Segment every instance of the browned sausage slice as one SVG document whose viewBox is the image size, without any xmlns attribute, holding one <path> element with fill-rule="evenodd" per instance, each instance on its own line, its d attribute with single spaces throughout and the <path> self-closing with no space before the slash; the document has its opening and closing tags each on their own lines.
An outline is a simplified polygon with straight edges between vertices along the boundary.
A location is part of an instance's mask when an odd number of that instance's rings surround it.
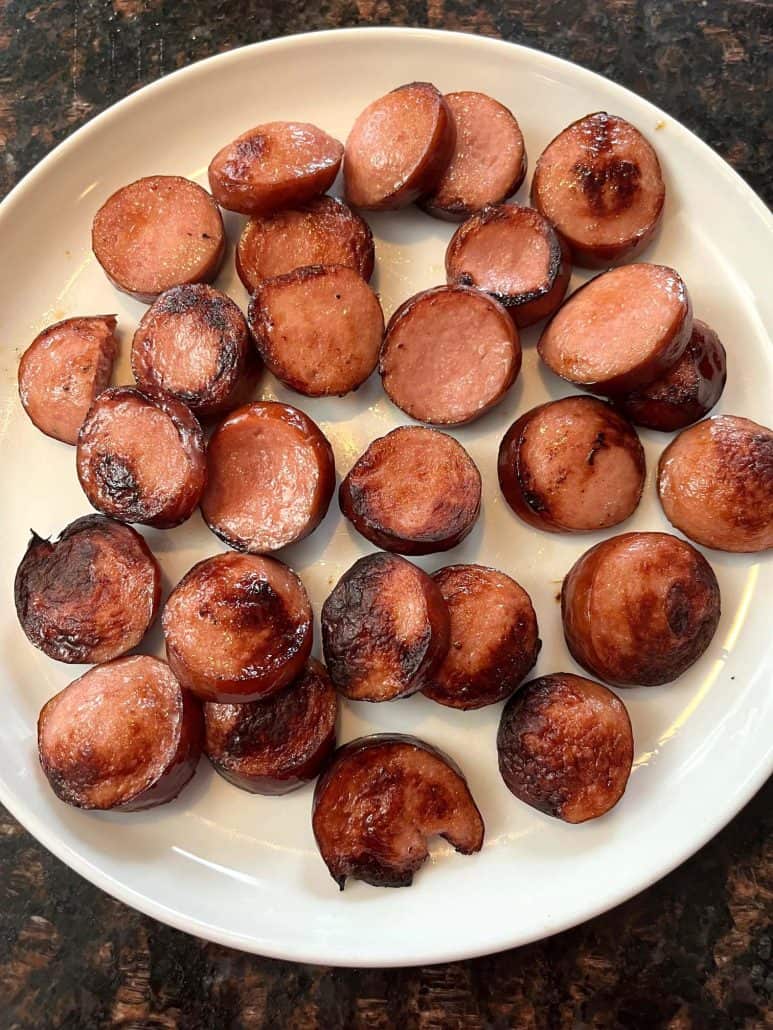
<svg viewBox="0 0 773 1030">
<path fill-rule="evenodd" d="M 481 479 L 479 471 L 466 451 L 456 440 L 444 433 L 420 427 L 401 427 L 372 442 L 341 483 L 339 501 L 342 512 L 360 533 L 377 546 L 398 553 L 417 555 L 447 550 L 457 545 L 468 535 L 479 515 L 481 499 Z"/>
<path fill-rule="evenodd" d="M 116 316 L 106 315 L 69 318 L 48 327 L 39 334 L 22 356 L 18 372 L 19 393 L 22 404 L 33 423 L 46 435 L 72 445 L 76 443 L 80 427 L 93 401 L 108 385 L 118 350 L 115 334 Z"/>
<path fill-rule="evenodd" d="M 377 296 L 357 272 L 345 265 L 305 267 L 259 284 L 250 303 L 248 318 L 257 349 L 270 371 L 289 387 L 307 396 L 341 396 L 359 387 L 375 369 L 384 331 L 383 313 Z"/>
<path fill-rule="evenodd" d="M 342 891 L 349 876 L 376 886 L 397 887 L 410 886 L 414 875 L 428 857 L 427 839 L 438 834 L 463 855 L 481 851 L 485 825 L 461 771 L 447 755 L 414 737 L 395 734 L 382 734 L 356 739 L 337 751 L 332 765 L 316 784 L 313 807 L 313 832 L 323 860 Z"/>
<path fill-rule="evenodd" d="M 773 549 L 773 430 L 746 418 L 722 415 L 710 418 L 680 433 L 661 454 L 658 472 L 658 492 L 666 517 L 678 529 L 697 543 L 723 551 L 748 553 Z"/>
<path fill-rule="evenodd" d="M 392 402 L 416 420 L 438 425 L 457 425 L 476 419 L 499 402 L 515 380 L 521 368 L 521 350 L 517 331 L 504 309 L 484 294 L 464 287 L 438 287 L 420 293 L 403 303 L 391 317 L 381 352 L 379 365 L 384 388 Z"/>
<path fill-rule="evenodd" d="M 277 121 L 260 125 L 242 134 L 218 152 L 209 165 L 209 182 L 213 195 L 222 207 L 247 215 L 260 216 L 278 209 L 302 204 L 325 192 L 335 180 L 343 155 L 342 144 L 317 127 L 307 123 Z"/>
<path fill-rule="evenodd" d="M 532 202 L 552 222 L 571 248 L 575 264 L 593 268 L 606 267 L 643 250 L 652 237 L 661 219 L 665 195 L 665 187 L 657 156 L 651 145 L 633 125 L 621 118 L 598 111 L 580 119 L 561 132 L 548 146 L 538 160 L 532 183 Z"/>
<path fill-rule="evenodd" d="M 15 601 L 18 618 L 30 642 L 55 660 L 71 663 L 97 663 L 115 658 L 139 644 L 156 615 L 160 601 L 161 575 L 159 566 L 143 538 L 132 528 L 98 515 L 81 517 L 69 525 L 54 543 L 33 534 L 15 577 Z"/>
<path fill-rule="evenodd" d="M 338 697 L 323 666 L 311 658 L 304 671 L 292 684 L 268 698 L 248 703 L 232 704 L 207 703 L 204 707 L 205 727 L 205 752 L 217 772 L 237 787 L 257 794 L 280 795 L 295 790 L 316 777 L 326 765 L 335 747 Z"/>
<path fill-rule="evenodd" d="M 457 565 L 440 569 L 433 577 L 448 607 L 450 616 L 450 645 L 446 657 L 424 688 L 423 693 L 432 700 L 452 708 L 471 710 L 499 702 L 509 696 L 535 664 L 541 647 L 535 613 L 528 595 L 520 585 L 502 572 L 476 565 Z"/>
<path fill-rule="evenodd" d="M 92 245 L 95 256 L 112 283 L 120 290 L 149 303 L 159 294 L 173 286 L 187 283 L 212 281 L 217 274 L 225 252 L 225 235 L 221 214 L 213 198 L 197 184 L 178 176 L 153 176 L 141 179 L 120 189 L 109 198 L 96 214 L 92 229 Z"/>
<path fill-rule="evenodd" d="M 104 513 L 125 522 L 134 522 L 169 529 L 184 522 L 197 507 L 206 479 L 206 466 L 203 436 L 200 425 L 187 407 L 172 396 L 126 387 L 105 390 L 94 403 L 80 431 L 76 456 L 77 474 L 84 492 L 93 506 Z"/>
<path fill-rule="evenodd" d="M 159 660 L 142 654 L 95 666 L 56 695 L 43 707 L 38 722 L 38 747 L 41 766 L 55 794 L 64 802 L 83 809 L 142 810 L 173 800 L 193 776 L 201 753 L 203 726 L 201 707 L 193 696 L 183 689 L 167 665 Z"/>
<path fill-rule="evenodd" d="M 617 804 L 624 792 L 631 772 L 634 746 L 630 717 L 622 701 L 605 686 L 565 672 L 536 679 L 525 685 L 509 700 L 502 713 L 497 740 L 500 773 L 508 789 L 520 800 L 542 812 L 570 823 L 579 823 L 602 816 Z"/>
<path fill-rule="evenodd" d="M 475 214 L 457 229 L 450 241 L 446 253 L 446 270 L 449 283 L 476 287 L 488 293 L 504 306 L 518 326 L 525 327 L 553 314 L 563 300 L 571 275 L 571 269 L 564 250 L 552 226 L 542 215 L 530 208 L 510 204 L 487 207 Z"/>
<path fill-rule="evenodd" d="M 332 448 L 323 433 L 312 420 L 299 409 L 275 402 L 257 402 L 239 409 L 220 424 L 210 440 L 207 453 L 208 479 L 201 503 L 202 514 L 210 529 L 231 547 L 253 553 L 270 552 L 302 539 L 311 533 L 326 514 L 335 486 L 335 469 Z"/>
<path fill-rule="evenodd" d="M 280 690 L 300 674 L 309 655 L 312 643 L 312 612 L 303 584 L 293 571 L 276 559 L 226 553 L 201 561 L 189 571 L 172 592 L 165 605 L 162 622 L 169 664 L 182 683 L 205 701 L 244 702 L 257 700 Z"/>
<path fill-rule="evenodd" d="M 421 196 L 434 190 L 452 158 L 456 141 L 456 128 L 448 102 L 433 85 L 421 81 L 401 86 L 373 102 L 359 115 L 346 141 L 344 164 L 345 199 L 353 206 L 373 210 L 402 208 L 412 203 Z"/>
<path fill-rule="evenodd" d="M 572 655 L 584 668 L 608 682 L 622 686 L 663 684 L 674 680 L 698 660 L 712 640 L 720 615 L 720 595 L 716 577 L 706 559 L 691 545 L 667 533 L 622 533 L 591 548 L 576 562 L 564 580 L 561 599 L 565 639 Z"/>
<path fill-rule="evenodd" d="M 422 689 L 447 652 L 449 643 L 449 613 L 439 588 L 427 574 L 404 558 L 377 552 L 360 559 L 341 578 L 323 605 L 321 621 L 325 658 L 332 680 L 339 691 L 351 699 L 378 702 L 406 696 Z"/>
<path fill-rule="evenodd" d="M 262 217 L 250 219 L 246 224 L 239 239 L 235 259 L 237 273 L 248 292 L 252 293 L 263 280 L 286 274 L 297 268 L 314 265 L 345 265 L 352 268 L 368 282 L 373 273 L 375 255 L 372 233 L 366 222 L 346 205 L 330 196 L 322 196 L 300 207 L 281 210 Z"/>
<path fill-rule="evenodd" d="M 553 532 L 583 532 L 609 528 L 627 519 L 637 507 L 643 491 L 646 471 L 644 452 L 635 430 L 606 403 L 591 397 L 571 396 L 536 407 L 519 418 L 506 433 L 499 450 L 498 470 L 500 486 L 507 502 L 518 516 L 536 528 Z"/>
<path fill-rule="evenodd" d="M 485 93 L 463 91 L 445 95 L 456 125 L 456 144 L 451 161 L 434 190 L 421 201 L 421 207 L 433 216 L 452 221 L 461 221 L 488 204 L 500 204 L 516 192 L 525 177 L 527 161 L 523 137 L 517 121 L 509 109 Z"/>
<path fill-rule="evenodd" d="M 556 375 L 591 391 L 612 395 L 625 393 L 654 381 L 678 361 L 688 345 L 692 330 L 692 305 L 684 282 L 674 270 L 662 265 L 639 263 L 617 268 L 596 277 L 572 294 L 543 330 L 538 346 L 540 357 Z"/>
</svg>

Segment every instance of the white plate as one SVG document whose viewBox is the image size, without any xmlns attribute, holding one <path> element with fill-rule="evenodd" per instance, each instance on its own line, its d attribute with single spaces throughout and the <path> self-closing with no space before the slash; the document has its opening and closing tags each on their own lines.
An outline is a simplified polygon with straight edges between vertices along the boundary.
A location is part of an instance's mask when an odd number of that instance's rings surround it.
<svg viewBox="0 0 773 1030">
<path fill-rule="evenodd" d="M 715 639 L 702 659 L 673 686 L 625 691 L 637 741 L 635 767 L 625 798 L 606 818 L 577 827 L 543 816 L 512 798 L 498 777 L 494 741 L 501 706 L 470 713 L 450 711 L 418 697 L 388 705 L 345 704 L 341 739 L 384 729 L 414 733 L 447 750 L 465 770 L 488 826 L 483 852 L 467 859 L 439 843 L 411 890 L 383 890 L 353 882 L 340 895 L 314 847 L 310 824 L 311 786 L 283 799 L 251 797 L 218 778 L 203 761 L 194 781 L 174 804 L 142 814 L 85 814 L 59 803 L 48 788 L 35 759 L 35 721 L 42 703 L 83 670 L 52 662 L 26 643 L 11 604 L 13 575 L 32 527 L 45 536 L 90 509 L 76 482 L 73 449 L 44 437 L 26 419 L 16 397 L 17 357 L 42 326 L 69 315 L 118 311 L 122 349 L 118 381 L 127 382 L 129 340 L 144 307 L 112 290 L 89 252 L 89 228 L 95 210 L 114 189 L 143 175 L 174 172 L 202 181 L 214 150 L 248 127 L 272 119 L 307 119 L 343 139 L 362 106 L 402 82 L 431 79 L 443 91 L 466 89 L 487 91 L 513 109 L 525 134 L 531 166 L 554 133 L 589 111 L 606 109 L 630 119 L 657 145 L 668 188 L 664 231 L 645 258 L 676 266 L 688 282 L 697 314 L 715 327 L 728 349 L 729 381 L 719 409 L 769 422 L 773 393 L 773 293 L 770 289 L 771 220 L 762 204 L 722 160 L 665 113 L 599 76 L 544 54 L 483 38 L 418 30 L 373 29 L 322 33 L 273 41 L 212 58 L 137 92 L 80 130 L 41 163 L 0 207 L 2 344 L 0 402 L 2 646 L 0 650 L 0 799 L 45 846 L 98 886 L 140 910 L 194 934 L 240 948 L 294 960 L 366 966 L 440 962 L 523 944 L 578 923 L 626 899 L 662 876 L 714 835 L 752 795 L 771 771 L 772 700 L 771 561 L 765 558 L 707 552 L 721 584 L 724 611 Z M 430 571 L 450 562 L 481 561 L 505 570 L 526 587 L 534 600 L 544 644 L 536 673 L 576 669 L 563 644 L 556 596 L 562 578 L 575 559 L 601 536 L 551 536 L 527 528 L 511 514 L 498 492 L 495 467 L 498 442 L 518 412 L 571 391 L 537 366 L 534 329 L 525 334 L 525 363 L 518 384 L 494 412 L 455 433 L 481 467 L 485 486 L 483 517 L 469 539 L 452 553 L 419 560 Z M 444 250 L 453 227 L 411 210 L 369 217 L 377 240 L 378 267 L 374 280 L 388 314 L 409 294 L 443 281 Z M 372 439 L 407 420 L 385 399 L 376 376 L 362 390 L 341 400 L 306 401 L 267 378 L 263 394 L 300 404 L 330 435 L 341 475 Z M 283 553 L 310 589 L 316 612 L 337 577 L 370 546 L 350 530 L 335 505 L 311 539 Z M 198 516 L 176 530 L 146 534 L 163 567 L 166 590 L 198 559 L 223 549 Z M 625 530 L 669 529 L 655 498 L 652 470 L 667 437 L 643 431 L 649 471 L 644 500 Z M 243 305 L 247 300 L 228 256 L 218 283 Z M 232 242 L 242 220 L 227 217 Z M 147 643 L 161 653 L 157 629 Z"/>
</svg>

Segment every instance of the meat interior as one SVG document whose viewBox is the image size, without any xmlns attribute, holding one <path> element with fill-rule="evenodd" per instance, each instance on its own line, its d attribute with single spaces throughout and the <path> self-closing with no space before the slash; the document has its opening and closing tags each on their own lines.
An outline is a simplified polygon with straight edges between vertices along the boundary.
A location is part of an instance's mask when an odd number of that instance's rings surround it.
<svg viewBox="0 0 773 1030">
<path fill-rule="evenodd" d="M 508 204 L 498 210 L 498 217 L 481 217 L 473 229 L 465 234 L 453 252 L 451 271 L 457 279 L 460 275 L 469 276 L 475 286 L 496 294 L 515 296 L 549 291 L 558 271 L 559 263 L 558 245 L 548 223 L 534 210 Z"/>
<path fill-rule="evenodd" d="M 219 171 L 230 179 L 260 187 L 271 187 L 280 182 L 313 174 L 340 161 L 343 149 L 339 143 L 316 126 L 306 123 L 277 121 L 263 124 L 241 135 L 214 159 Z"/>
</svg>

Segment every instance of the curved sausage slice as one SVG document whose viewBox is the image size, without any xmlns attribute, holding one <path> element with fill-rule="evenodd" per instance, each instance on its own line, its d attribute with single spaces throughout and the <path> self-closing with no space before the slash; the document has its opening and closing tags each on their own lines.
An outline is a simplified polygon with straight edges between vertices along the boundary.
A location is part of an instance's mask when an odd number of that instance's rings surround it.
<svg viewBox="0 0 773 1030">
<path fill-rule="evenodd" d="M 625 393 L 652 382 L 673 367 L 687 348 L 692 332 L 692 305 L 684 282 L 673 269 L 659 265 L 640 263 L 617 268 L 596 277 L 572 294 L 543 330 L 538 346 L 540 357 L 555 374 L 568 381 L 596 392 L 612 395 Z"/>
<path fill-rule="evenodd" d="M 449 644 L 449 613 L 438 586 L 426 573 L 405 559 L 385 553 L 375 553 L 360 559 L 341 578 L 323 605 L 321 620 L 324 654 L 329 673 L 337 689 L 349 699 L 378 702 L 403 697 L 422 689 L 446 654 Z"/>
<path fill-rule="evenodd" d="M 125 522 L 133 522 L 170 529 L 190 517 L 199 502 L 206 479 L 206 466 L 203 436 L 200 425 L 187 407 L 172 396 L 126 387 L 117 387 L 105 391 L 97 398 L 81 428 L 77 445 L 76 464 L 79 481 L 91 504 L 104 513 Z"/>
<path fill-rule="evenodd" d="M 283 275 L 301 267 L 316 265 L 345 265 L 354 269 L 367 282 L 373 273 L 375 254 L 372 233 L 366 222 L 346 205 L 330 196 L 321 196 L 300 207 L 281 210 L 262 217 L 250 219 L 244 227 L 237 246 L 235 260 L 237 274 L 251 295 L 263 280 Z"/>
<path fill-rule="evenodd" d="M 271 558 L 223 553 L 197 563 L 174 588 L 165 605 L 162 623 L 169 664 L 182 683 L 205 701 L 246 702 L 261 699 L 283 688 L 300 674 L 310 653 L 312 642 L 312 612 L 304 586 L 296 574 L 282 562 Z"/>
<path fill-rule="evenodd" d="M 423 689 L 423 693 L 432 700 L 452 708 L 470 710 L 497 703 L 510 695 L 535 664 L 541 647 L 536 616 L 528 595 L 519 584 L 502 572 L 476 565 L 457 565 L 440 569 L 433 577 L 448 607 L 450 616 L 450 645 L 446 657 Z"/>
<path fill-rule="evenodd" d="M 456 127 L 456 143 L 451 160 L 435 189 L 421 201 L 421 207 L 433 216 L 452 221 L 460 221 L 489 204 L 500 204 L 515 193 L 525 178 L 527 162 L 524 140 L 517 121 L 509 109 L 486 94 L 465 91 L 446 94 L 445 99 L 452 113 Z"/>
<path fill-rule="evenodd" d="M 448 550 L 458 544 L 469 534 L 479 515 L 481 500 L 481 478 L 477 467 L 462 446 L 447 434 L 420 427 L 401 427 L 372 442 L 341 483 L 339 497 L 341 510 L 359 532 L 378 547 L 399 553 L 416 555 Z"/>
<path fill-rule="evenodd" d="M 132 371 L 139 387 L 145 390 L 161 390 L 183 401 L 200 419 L 230 410 L 244 400 L 246 390 L 254 385 L 256 374 L 247 324 L 240 310 L 229 297 L 208 285 L 192 284 L 172 288 L 160 295 L 144 315 L 134 336 L 131 355 Z"/>
<path fill-rule="evenodd" d="M 375 369 L 384 331 L 383 313 L 377 296 L 357 272 L 345 265 L 305 267 L 259 284 L 250 302 L 248 318 L 257 349 L 270 371 L 289 387 L 307 396 L 341 396 L 359 387 Z"/>
<path fill-rule="evenodd" d="M 313 531 L 326 514 L 335 488 L 335 469 L 332 448 L 323 433 L 309 417 L 294 407 L 274 402 L 257 402 L 238 409 L 219 425 L 210 440 L 207 453 L 208 479 L 201 502 L 202 514 L 210 529 L 231 547 L 253 553 L 270 552 L 302 539 Z"/>
<path fill-rule="evenodd" d="M 39 334 L 22 356 L 18 372 L 19 395 L 25 410 L 33 423 L 46 435 L 72 445 L 77 442 L 78 432 L 94 399 L 107 387 L 118 352 L 118 345 L 115 337 L 116 319 L 114 315 L 69 318 L 48 327 Z"/>
<path fill-rule="evenodd" d="M 261 216 L 281 208 L 296 206 L 326 192 L 335 180 L 343 155 L 342 144 L 317 127 L 307 123 L 277 121 L 260 125 L 242 134 L 221 149 L 212 160 L 208 170 L 210 189 L 220 205 L 229 210 L 252 216 Z"/>
<path fill-rule="evenodd" d="M 498 470 L 500 486 L 507 502 L 517 515 L 535 528 L 552 532 L 580 532 L 604 529 L 619 524 L 633 513 L 641 499 L 646 473 L 644 451 L 635 430 L 606 403 L 591 397 L 571 396 L 536 407 L 519 418 L 506 433 L 499 450 Z"/>
<path fill-rule="evenodd" d="M 346 199 L 352 206 L 373 210 L 403 208 L 436 188 L 452 157 L 456 141 L 456 128 L 451 110 L 446 100 L 431 83 L 415 82 L 399 87 L 373 102 L 359 115 L 346 141 L 343 171 Z"/>
<path fill-rule="evenodd" d="M 211 196 L 194 182 L 177 176 L 150 176 L 125 186 L 112 195 L 97 212 L 92 226 L 92 247 L 97 260 L 115 287 L 149 304 L 159 294 L 175 285 L 213 281 L 220 267 L 225 251 L 225 232 L 219 208 Z"/>
<path fill-rule="evenodd" d="M 117 657 L 139 644 L 157 614 L 161 591 L 161 575 L 159 566 L 144 540 L 134 529 L 99 515 L 78 518 L 65 529 L 54 543 L 33 534 L 15 577 L 15 605 L 21 626 L 31 643 L 55 660 L 71 663 L 98 663 Z"/>
<path fill-rule="evenodd" d="M 414 875 L 428 857 L 427 839 L 439 835 L 464 855 L 480 851 L 484 837 L 484 822 L 460 769 L 446 754 L 414 737 L 396 734 L 379 734 L 354 740 L 336 752 L 333 763 L 317 783 L 314 796 L 312 821 L 315 838 L 325 864 L 342 891 L 349 876 L 376 886 L 397 887 L 410 886 Z"/>
<path fill-rule="evenodd" d="M 532 202 L 552 223 L 570 246 L 575 264 L 592 268 L 607 267 L 643 250 L 654 234 L 661 219 L 665 196 L 665 187 L 657 155 L 649 143 L 633 125 L 621 118 L 601 112 L 584 116 L 561 132 L 547 147 L 537 162 L 531 188 Z"/>
<path fill-rule="evenodd" d="M 605 681 L 622 686 L 663 684 L 674 680 L 698 660 L 711 642 L 720 617 L 720 595 L 716 577 L 706 559 L 691 545 L 667 533 L 624 533 L 592 547 L 576 562 L 564 580 L 561 597 L 564 634 L 571 654 L 583 667 Z"/>
<path fill-rule="evenodd" d="M 567 673 L 558 673 L 536 679 L 525 685 L 509 700 L 502 713 L 497 739 L 499 769 L 506 786 L 520 800 L 542 812 L 570 823 L 579 823 L 602 816 L 617 804 L 625 790 L 632 769 L 634 743 L 630 719 L 624 704 L 612 691 L 593 681 Z"/>
<path fill-rule="evenodd" d="M 519 327 L 525 327 L 553 314 L 562 302 L 570 280 L 571 270 L 564 248 L 550 223 L 533 209 L 514 204 L 487 207 L 475 214 L 456 230 L 449 243 L 446 253 L 447 279 L 449 283 L 475 287 L 486 292 L 504 306 Z"/>
<path fill-rule="evenodd" d="M 142 810 L 172 801 L 193 776 L 201 753 L 203 726 L 202 709 L 194 697 L 182 688 L 165 662 L 142 654 L 95 666 L 47 702 L 38 719 L 38 750 L 42 768 L 55 794 L 63 801 L 80 809 Z"/>
<path fill-rule="evenodd" d="M 521 366 L 521 351 L 518 333 L 506 312 L 494 301 L 477 291 L 463 287 L 438 287 L 420 293 L 403 303 L 391 317 L 381 351 L 379 365 L 384 388 L 393 403 L 417 420 L 438 425 L 459 425 L 479 417 L 500 401 L 517 377 Z"/>
<path fill-rule="evenodd" d="M 235 786 L 253 793 L 269 795 L 281 795 L 297 789 L 316 777 L 326 765 L 335 748 L 338 697 L 323 666 L 311 658 L 304 671 L 292 684 L 267 698 L 253 702 L 234 704 L 207 703 L 204 707 L 205 729 L 205 752 L 216 771 Z"/>
<path fill-rule="evenodd" d="M 697 543 L 723 551 L 748 553 L 773 549 L 773 430 L 745 418 L 725 415 L 710 418 L 680 433 L 662 453 L 658 470 L 658 492 L 666 517 L 678 529 Z"/>
</svg>

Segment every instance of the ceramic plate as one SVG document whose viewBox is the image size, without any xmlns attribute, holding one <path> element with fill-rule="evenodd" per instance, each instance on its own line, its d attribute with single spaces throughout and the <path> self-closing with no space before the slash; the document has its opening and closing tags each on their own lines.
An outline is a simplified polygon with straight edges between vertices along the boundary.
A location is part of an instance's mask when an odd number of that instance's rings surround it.
<svg viewBox="0 0 773 1030">
<path fill-rule="evenodd" d="M 282 958 L 330 964 L 384 966 L 452 960 L 526 943 L 585 920 L 643 889 L 689 856 L 723 826 L 759 787 L 771 770 L 773 640 L 770 619 L 773 567 L 769 558 L 706 552 L 721 584 L 723 613 L 717 634 L 703 658 L 672 686 L 624 691 L 635 731 L 635 767 L 623 801 L 604 819 L 573 827 L 537 813 L 508 794 L 497 772 L 495 737 L 501 705 L 466 714 L 440 707 L 419 696 L 387 705 L 344 704 L 341 740 L 376 731 L 407 731 L 445 749 L 463 766 L 488 828 L 482 854 L 463 858 L 439 841 L 411 889 L 394 891 L 352 882 L 340 895 L 314 847 L 310 822 L 311 786 L 279 800 L 242 793 L 215 775 L 205 761 L 177 802 L 143 814 L 88 814 L 64 806 L 50 791 L 36 761 L 35 724 L 42 703 L 84 670 L 55 663 L 29 645 L 15 620 L 11 583 L 31 529 L 48 536 L 90 509 L 75 477 L 74 450 L 37 432 L 16 399 L 18 356 L 42 327 L 67 315 L 118 312 L 122 353 L 115 381 L 128 383 L 130 337 L 145 307 L 112 289 L 89 251 L 90 223 L 97 208 L 117 187 L 151 173 L 181 174 L 206 183 L 206 166 L 217 148 L 250 126 L 273 119 L 308 120 L 343 140 L 364 105 L 402 82 L 431 79 L 442 91 L 479 90 L 493 95 L 517 113 L 532 166 L 548 141 L 569 122 L 603 108 L 631 120 L 657 146 L 668 188 L 664 229 L 645 259 L 674 265 L 688 282 L 697 315 L 716 328 L 728 350 L 729 380 L 718 409 L 770 423 L 773 388 L 773 293 L 770 289 L 771 219 L 761 202 L 721 159 L 667 114 L 595 74 L 538 52 L 484 38 L 419 30 L 372 29 L 321 33 L 273 41 L 214 57 L 139 91 L 82 128 L 44 160 L 0 206 L 2 344 L 0 394 L 2 641 L 0 656 L 0 799 L 47 848 L 102 889 L 160 920 L 213 941 Z M 524 334 L 524 368 L 515 387 L 492 413 L 454 433 L 478 463 L 484 479 L 483 515 L 470 537 L 451 553 L 418 560 L 430 572 L 450 562 L 484 562 L 508 572 L 532 594 L 544 643 L 536 672 L 577 671 L 563 643 L 557 598 L 562 578 L 576 558 L 602 535 L 554 536 L 531 530 L 515 518 L 499 495 L 495 463 L 500 438 L 519 412 L 572 391 L 539 367 L 531 329 Z M 444 281 L 444 250 L 454 227 L 413 210 L 368 216 L 378 244 L 375 280 L 387 317 L 408 295 Z M 376 375 L 354 396 L 311 401 L 291 393 L 266 376 L 260 394 L 301 405 L 329 435 L 341 476 L 372 439 L 408 420 L 385 398 Z M 317 612 L 334 582 L 359 556 L 373 550 L 341 517 L 336 503 L 312 537 L 281 554 L 303 577 Z M 163 569 L 165 592 L 199 559 L 224 549 L 197 515 L 172 532 L 145 531 Z M 642 430 L 649 471 L 644 499 L 624 530 L 669 530 L 656 498 L 652 471 L 668 437 Z M 231 249 L 217 283 L 244 307 L 248 298 L 233 272 L 232 250 L 242 219 L 227 215 Z M 147 649 L 163 653 L 157 627 L 146 641 Z M 530 175 L 516 199 L 526 201 Z M 573 288 L 588 277 L 575 272 Z"/>
</svg>

